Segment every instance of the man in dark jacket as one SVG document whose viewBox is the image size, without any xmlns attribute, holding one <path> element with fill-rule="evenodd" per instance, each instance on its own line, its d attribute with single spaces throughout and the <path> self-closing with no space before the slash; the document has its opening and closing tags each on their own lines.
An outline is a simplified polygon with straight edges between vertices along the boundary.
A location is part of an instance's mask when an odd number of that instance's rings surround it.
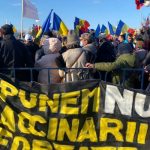
<svg viewBox="0 0 150 150">
<path fill-rule="evenodd" d="M 103 33 L 102 32 L 99 36 L 99 48 L 97 52 L 97 55 L 96 62 L 112 62 L 114 61 L 116 57 L 115 54 L 114 47 L 111 42 L 110 42 L 106 39 L 106 35 Z"/>
<path fill-rule="evenodd" d="M 96 63 L 103 62 L 111 62 L 115 61 L 116 56 L 115 52 L 114 47 L 111 42 L 106 39 L 106 35 L 105 33 L 101 33 L 99 36 L 99 47 L 97 53 L 96 61 L 95 61 Z M 101 79 L 104 80 L 105 80 L 106 76 L 106 72 L 105 71 L 101 71 L 100 73 L 101 75 Z M 111 74 L 107 74 L 107 81 L 108 81 L 112 80 L 109 78 L 111 78 Z M 95 78 L 99 78 L 99 74 L 95 74 Z"/>
<path fill-rule="evenodd" d="M 25 37 L 25 42 L 24 40 L 25 45 L 31 54 L 33 62 L 35 63 L 35 56 L 36 52 L 39 48 L 39 46 L 35 43 L 34 42 L 31 35 L 30 34 L 26 34 Z"/>
<path fill-rule="evenodd" d="M 14 34 L 13 31 L 12 25 L 5 24 L 5 25 L 1 27 L 2 35 L 3 35 L 3 39 L 1 43 L 0 52 L 0 72 L 5 74 L 9 76 L 10 77 L 14 77 L 14 73 L 15 72 L 6 70 L 6 68 L 20 68 L 29 67 L 33 67 L 33 64 L 32 59 L 30 54 L 26 48 L 25 45 L 15 38 L 13 34 Z M 26 80 L 26 75 L 24 71 L 17 71 L 16 74 L 16 78 L 20 80 Z"/>
</svg>

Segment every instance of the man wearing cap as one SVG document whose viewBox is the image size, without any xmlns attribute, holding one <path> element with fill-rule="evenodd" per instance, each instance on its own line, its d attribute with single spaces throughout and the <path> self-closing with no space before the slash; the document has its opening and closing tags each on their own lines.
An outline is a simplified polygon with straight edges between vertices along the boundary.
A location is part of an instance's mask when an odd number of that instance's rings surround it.
<svg viewBox="0 0 150 150">
<path fill-rule="evenodd" d="M 81 33 L 80 41 L 80 45 L 83 49 L 83 51 L 84 49 L 86 53 L 87 61 L 93 63 L 95 62 L 97 50 L 95 46 L 94 45 L 94 37 L 89 33 L 83 33 L 82 35 Z"/>
<path fill-rule="evenodd" d="M 11 25 L 6 24 L 1 27 L 1 31 L 3 36 L 3 39 L 1 43 L 0 52 L 0 68 L 1 68 L 0 72 L 6 74 L 11 77 L 13 77 L 13 69 L 12 71 L 4 70 L 5 69 L 8 68 L 18 68 L 29 67 L 33 67 L 33 63 L 32 62 L 31 56 L 28 52 L 24 44 L 17 40 L 16 39 L 13 34 L 14 34 L 13 30 L 12 25 Z M 25 80 L 26 76 L 24 72 L 23 71 L 20 71 L 16 72 L 16 78 L 20 80 Z M 5 68 L 3 69 L 2 71 L 2 68 Z"/>
<path fill-rule="evenodd" d="M 106 71 L 108 72 L 113 71 L 113 74 L 112 81 L 114 84 L 118 84 L 122 83 L 123 78 L 121 72 L 120 68 L 121 69 L 126 68 L 134 68 L 136 64 L 136 59 L 135 55 L 134 55 L 130 52 L 132 52 L 132 46 L 131 48 L 130 44 L 126 43 L 121 43 L 120 45 L 119 43 L 118 50 L 118 55 L 119 57 L 114 61 L 116 62 L 108 62 L 104 63 L 104 62 L 92 64 L 91 63 L 87 63 L 86 66 L 87 68 L 91 68 L 101 71 Z M 134 88 L 134 83 L 132 82 L 132 78 L 130 81 L 131 73 L 132 72 L 129 72 L 130 74 L 128 74 L 128 78 L 125 83 L 124 85 L 127 87 L 131 87 Z"/>
<path fill-rule="evenodd" d="M 37 50 L 39 50 L 39 46 L 35 43 L 34 44 L 33 39 L 31 35 L 30 34 L 26 34 L 25 37 L 25 42 L 24 40 L 25 45 L 29 51 L 29 53 L 31 53 L 33 63 L 35 63 L 35 55 Z"/>
</svg>

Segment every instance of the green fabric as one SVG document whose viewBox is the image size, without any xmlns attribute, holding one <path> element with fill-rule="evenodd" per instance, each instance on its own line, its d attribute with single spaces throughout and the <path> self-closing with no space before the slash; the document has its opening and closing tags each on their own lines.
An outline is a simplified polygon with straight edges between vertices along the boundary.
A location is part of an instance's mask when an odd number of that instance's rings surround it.
<svg viewBox="0 0 150 150">
<path fill-rule="evenodd" d="M 119 71 L 120 69 L 127 68 L 131 68 L 135 67 L 136 63 L 136 58 L 134 54 L 123 54 L 121 55 L 117 58 L 115 62 L 107 63 L 108 62 L 104 63 L 103 62 L 101 63 L 96 63 L 95 65 L 95 69 L 99 71 L 104 71 L 108 72 L 113 71 L 112 83 L 117 84 L 119 84 L 122 79 L 122 75 L 121 71 Z M 131 82 L 129 85 L 128 81 L 129 79 L 127 79 L 125 83 L 125 86 L 128 87 L 133 87 L 132 79 L 130 79 L 130 82 Z M 128 76 L 131 76 L 132 72 L 130 72 L 129 71 Z"/>
</svg>

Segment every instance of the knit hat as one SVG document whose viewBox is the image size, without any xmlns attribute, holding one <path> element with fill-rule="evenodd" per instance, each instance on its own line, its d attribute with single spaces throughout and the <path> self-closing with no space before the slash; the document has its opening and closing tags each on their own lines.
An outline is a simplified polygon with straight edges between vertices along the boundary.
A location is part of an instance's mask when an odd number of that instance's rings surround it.
<svg viewBox="0 0 150 150">
<path fill-rule="evenodd" d="M 67 42 L 66 46 L 71 46 L 72 45 L 79 44 L 79 38 L 73 30 L 70 30 L 67 36 Z"/>
<path fill-rule="evenodd" d="M 131 53 L 133 50 L 130 44 L 128 43 L 120 43 L 118 46 L 118 53 L 119 55 L 124 54 Z"/>
<path fill-rule="evenodd" d="M 43 46 L 44 52 L 46 54 L 56 53 L 60 51 L 62 46 L 61 43 L 61 41 L 59 39 L 55 38 L 50 38 L 46 39 Z"/>
<path fill-rule="evenodd" d="M 5 35 L 9 34 L 13 34 L 14 33 L 13 30 L 13 26 L 8 24 L 6 24 L 2 26 L 1 29 L 3 34 Z"/>
<path fill-rule="evenodd" d="M 26 34 L 25 36 L 25 40 L 28 41 L 32 41 L 32 36 L 30 34 Z"/>
</svg>

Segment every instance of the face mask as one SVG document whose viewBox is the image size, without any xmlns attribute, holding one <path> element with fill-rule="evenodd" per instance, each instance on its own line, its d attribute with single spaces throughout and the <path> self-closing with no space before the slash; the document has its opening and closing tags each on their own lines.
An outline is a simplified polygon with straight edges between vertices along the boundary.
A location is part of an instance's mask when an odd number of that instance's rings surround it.
<svg viewBox="0 0 150 150">
<path fill-rule="evenodd" d="M 84 42 L 80 41 L 80 46 L 83 47 L 83 43 Z"/>
</svg>

